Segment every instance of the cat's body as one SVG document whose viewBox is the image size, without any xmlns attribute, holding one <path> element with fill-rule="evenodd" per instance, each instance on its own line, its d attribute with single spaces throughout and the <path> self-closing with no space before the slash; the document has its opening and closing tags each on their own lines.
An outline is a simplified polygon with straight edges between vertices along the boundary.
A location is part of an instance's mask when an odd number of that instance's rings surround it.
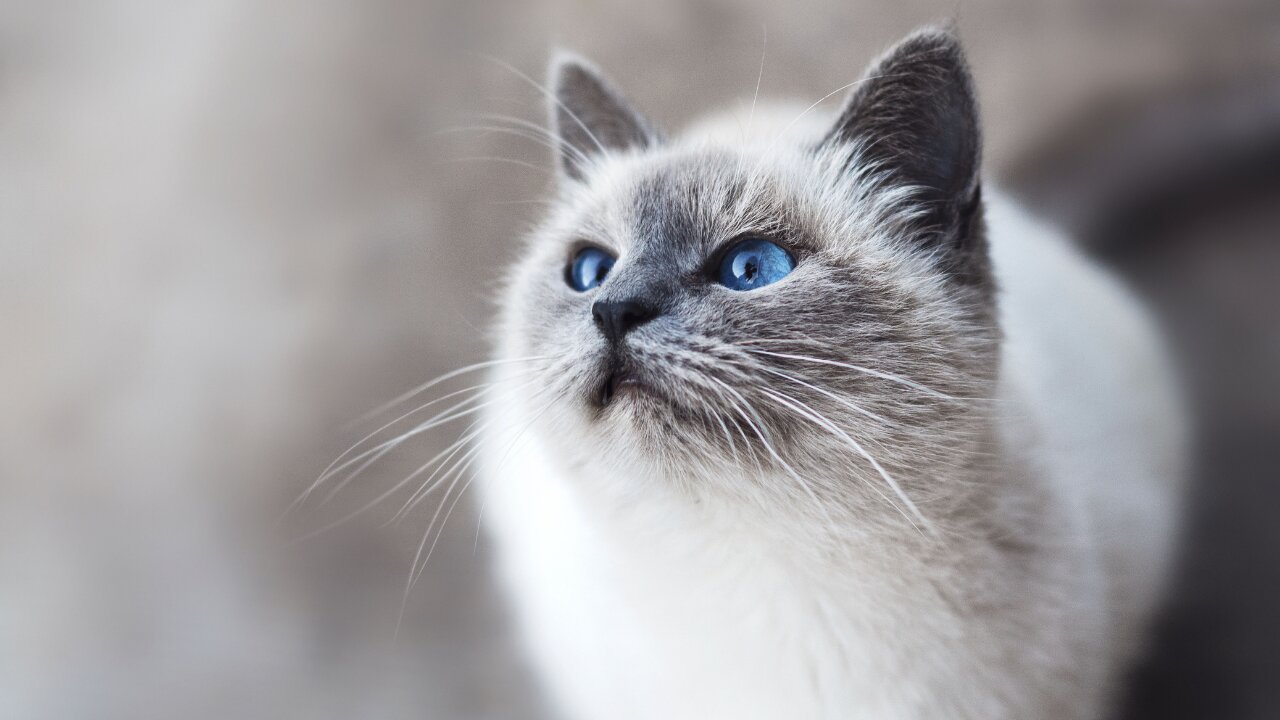
<svg viewBox="0 0 1280 720">
<path fill-rule="evenodd" d="M 705 123 L 672 142 L 609 155 L 588 170 L 569 167 L 568 190 L 510 283 L 500 330 L 497 377 L 510 395 L 490 415 L 482 456 L 484 517 L 528 647 L 558 707 L 571 718 L 938 718 L 1099 719 L 1149 617 L 1169 561 L 1181 468 L 1182 416 L 1158 338 L 1135 301 L 1055 234 L 989 191 L 972 231 L 982 258 L 937 264 L 951 246 L 922 253 L 866 228 L 895 227 L 897 200 L 860 175 L 837 196 L 812 177 L 842 170 L 807 168 L 811 155 L 779 156 L 778 142 L 809 148 L 831 124 L 797 108 Z M 595 344 L 589 310 L 550 292 L 545 269 L 587 227 L 593 242 L 618 244 L 617 283 L 635 283 L 658 246 L 631 238 L 672 232 L 735 235 L 734 222 L 672 220 L 684 214 L 767 216 L 774 201 L 794 214 L 784 226 L 798 234 L 851 236 L 800 255 L 789 285 L 753 290 L 755 307 L 811 287 L 814 316 L 802 305 L 764 309 L 795 319 L 796 328 L 757 323 L 733 308 L 751 294 L 699 288 L 665 306 L 664 314 L 611 345 Z M 834 291 L 827 267 L 851 274 L 867 296 L 842 312 L 865 330 L 846 336 L 821 292 Z M 613 370 L 598 370 L 600 352 L 625 361 L 655 391 L 613 392 Z M 546 358 L 553 377 L 530 375 L 529 356 Z M 852 219 L 833 220 L 845 200 L 865 203 Z M 741 157 L 711 174 L 724 147 Z M 710 385 L 690 376 L 728 372 Z M 604 382 L 605 399 L 588 398 Z"/>
</svg>

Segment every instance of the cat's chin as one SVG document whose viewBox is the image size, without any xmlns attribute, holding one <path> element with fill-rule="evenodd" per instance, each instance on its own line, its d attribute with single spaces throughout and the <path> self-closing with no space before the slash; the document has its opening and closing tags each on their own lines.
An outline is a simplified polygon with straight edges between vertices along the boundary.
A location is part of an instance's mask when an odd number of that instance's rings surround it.
<svg viewBox="0 0 1280 720">
<path fill-rule="evenodd" d="M 644 458 L 649 461 L 667 460 L 684 454 L 694 447 L 699 447 L 698 455 L 706 455 L 705 445 L 694 439 L 709 437 L 713 432 L 713 421 L 679 402 L 660 384 L 632 377 L 605 380 L 612 388 L 602 388 L 601 393 L 608 392 L 609 396 L 606 403 L 595 403 L 588 422 L 594 426 L 593 432 L 630 446 L 644 455 L 651 450 L 655 455 Z"/>
</svg>

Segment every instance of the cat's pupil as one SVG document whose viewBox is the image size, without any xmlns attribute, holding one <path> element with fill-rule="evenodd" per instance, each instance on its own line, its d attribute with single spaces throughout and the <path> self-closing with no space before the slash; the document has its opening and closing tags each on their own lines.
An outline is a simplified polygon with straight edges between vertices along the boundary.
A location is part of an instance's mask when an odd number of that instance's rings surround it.
<svg viewBox="0 0 1280 720">
<path fill-rule="evenodd" d="M 758 270 L 756 261 L 753 259 L 747 261 L 744 268 L 744 277 L 749 282 L 754 280 L 757 274 Z"/>
</svg>

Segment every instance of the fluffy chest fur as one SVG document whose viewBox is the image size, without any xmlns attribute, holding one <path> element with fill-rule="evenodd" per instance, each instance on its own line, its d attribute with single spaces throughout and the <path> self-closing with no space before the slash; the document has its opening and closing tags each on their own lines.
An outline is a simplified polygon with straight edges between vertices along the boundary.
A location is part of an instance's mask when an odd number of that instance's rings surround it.
<svg viewBox="0 0 1280 720">
<path fill-rule="evenodd" d="M 973 557 L 993 550 L 964 548 L 970 555 L 955 564 L 905 553 L 884 538 L 850 542 L 848 557 L 808 557 L 803 550 L 774 544 L 747 514 L 711 521 L 699 512 L 628 523 L 597 514 L 546 488 L 558 477 L 531 472 L 520 479 L 535 491 L 527 495 L 507 484 L 492 504 L 491 526 L 503 537 L 505 567 L 533 657 L 547 677 L 554 699 L 573 717 L 769 718 L 1086 717 L 1065 712 L 1069 697 L 1076 708 L 1088 707 L 1099 684 L 1090 675 L 1107 667 L 1095 581 L 1066 588 L 1063 578 L 1089 572 L 1066 554 L 983 563 Z M 1005 562 L 1035 564 L 1034 574 L 1013 579 Z M 520 453 L 515 459 L 531 470 L 533 458 Z"/>
</svg>

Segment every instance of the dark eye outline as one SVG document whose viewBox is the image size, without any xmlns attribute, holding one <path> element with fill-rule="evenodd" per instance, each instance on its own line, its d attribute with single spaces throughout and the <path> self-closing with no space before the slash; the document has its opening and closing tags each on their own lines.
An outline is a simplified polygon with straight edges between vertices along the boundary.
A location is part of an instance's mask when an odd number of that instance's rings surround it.
<svg viewBox="0 0 1280 720">
<path fill-rule="evenodd" d="M 800 265 L 804 258 L 805 252 L 791 244 L 762 233 L 746 233 L 732 238 L 724 243 L 708 257 L 708 260 L 702 271 L 704 276 L 715 285 L 735 293 L 750 292 L 779 283 L 791 276 Z M 737 290 L 729 287 L 720 281 L 720 270 L 724 261 L 730 253 L 746 242 L 755 240 L 766 242 L 775 245 L 788 254 L 792 261 L 791 271 L 777 281 L 749 290 Z"/>
<path fill-rule="evenodd" d="M 618 258 L 614 253 L 598 245 L 591 243 L 579 243 L 574 246 L 564 270 L 564 280 L 570 289 L 578 293 L 584 293 L 599 287 L 607 278 Z M 596 251 L 610 259 L 610 266 L 603 277 L 594 285 L 582 289 L 577 286 L 574 275 L 574 268 L 582 254 L 588 251 Z"/>
</svg>

